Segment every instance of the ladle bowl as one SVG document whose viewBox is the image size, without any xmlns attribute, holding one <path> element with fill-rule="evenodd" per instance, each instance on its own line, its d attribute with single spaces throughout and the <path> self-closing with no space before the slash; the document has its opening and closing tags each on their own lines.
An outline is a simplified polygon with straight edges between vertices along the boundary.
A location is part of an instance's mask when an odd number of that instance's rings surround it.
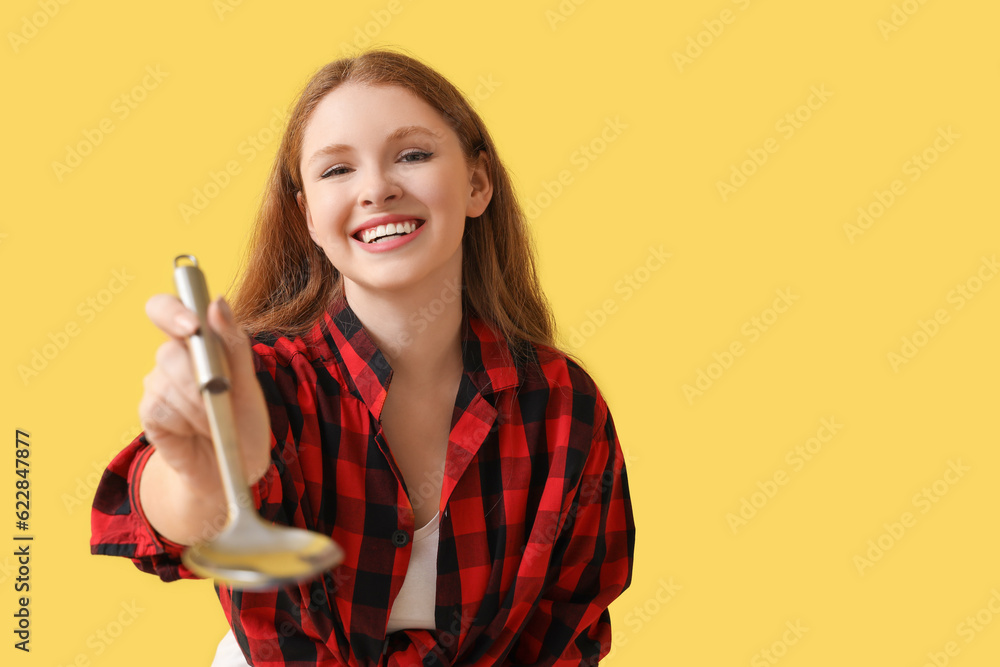
<svg viewBox="0 0 1000 667">
<path fill-rule="evenodd" d="M 301 581 L 333 567 L 342 560 L 342 551 L 332 540 L 315 532 L 287 527 L 278 527 L 267 524 L 250 514 L 240 514 L 238 520 L 231 522 L 214 540 L 193 545 L 185 550 L 182 559 L 186 566 L 200 576 L 214 578 L 234 588 L 249 589 L 265 588 Z"/>
</svg>

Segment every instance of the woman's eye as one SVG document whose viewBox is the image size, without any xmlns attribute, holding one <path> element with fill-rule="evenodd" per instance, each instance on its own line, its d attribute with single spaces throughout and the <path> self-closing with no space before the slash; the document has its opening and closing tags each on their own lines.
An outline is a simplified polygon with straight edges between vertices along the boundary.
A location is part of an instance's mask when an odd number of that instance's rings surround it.
<svg viewBox="0 0 1000 667">
<path fill-rule="evenodd" d="M 409 163 L 425 161 L 431 157 L 433 153 L 426 151 L 415 150 L 401 155 L 399 159 L 402 162 Z M 320 174 L 320 178 L 323 179 L 333 176 L 343 175 L 352 170 L 350 168 L 342 165 L 338 165 L 329 168 Z"/>
<path fill-rule="evenodd" d="M 400 159 L 402 162 L 414 162 L 423 161 L 429 158 L 433 154 L 425 151 L 414 151 L 403 154 Z"/>
<path fill-rule="evenodd" d="M 321 173 L 320 178 L 326 178 L 330 176 L 343 174 L 348 172 L 348 168 L 343 166 L 334 166 Z"/>
</svg>

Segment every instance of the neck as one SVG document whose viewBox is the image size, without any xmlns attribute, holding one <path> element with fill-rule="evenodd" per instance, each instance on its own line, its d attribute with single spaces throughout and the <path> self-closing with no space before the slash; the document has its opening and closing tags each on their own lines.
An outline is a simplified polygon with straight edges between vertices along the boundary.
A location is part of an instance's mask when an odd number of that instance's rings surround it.
<svg viewBox="0 0 1000 667">
<path fill-rule="evenodd" d="M 376 291 L 346 280 L 343 290 L 348 303 L 393 370 L 393 381 L 416 387 L 429 387 L 444 377 L 461 373 L 464 368 L 461 349 L 462 297 L 461 269 L 430 278 L 405 289 L 389 291 Z"/>
</svg>

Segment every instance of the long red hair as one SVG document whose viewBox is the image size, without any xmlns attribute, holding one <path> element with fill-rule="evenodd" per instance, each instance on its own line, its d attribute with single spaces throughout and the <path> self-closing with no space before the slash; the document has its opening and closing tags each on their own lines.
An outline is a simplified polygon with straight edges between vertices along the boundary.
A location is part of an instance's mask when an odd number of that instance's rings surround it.
<svg viewBox="0 0 1000 667">
<path fill-rule="evenodd" d="M 325 64 L 307 83 L 292 110 L 275 159 L 253 229 L 243 271 L 230 302 L 236 318 L 252 336 L 263 332 L 287 336 L 300 336 L 312 328 L 331 303 L 343 296 L 343 277 L 308 233 L 306 221 L 296 202 L 296 194 L 304 188 L 299 166 L 305 128 L 315 107 L 324 96 L 343 83 L 398 86 L 407 89 L 439 111 L 458 136 L 467 160 L 471 162 L 482 152 L 486 158 L 493 189 L 491 201 L 475 224 L 466 224 L 463 240 L 462 301 L 464 311 L 489 323 L 513 343 L 515 354 L 523 352 L 525 342 L 554 347 L 555 321 L 536 272 L 533 245 L 523 211 L 515 196 L 511 181 L 485 125 L 463 94 L 438 72 L 414 58 L 389 50 L 375 50 Z"/>
</svg>

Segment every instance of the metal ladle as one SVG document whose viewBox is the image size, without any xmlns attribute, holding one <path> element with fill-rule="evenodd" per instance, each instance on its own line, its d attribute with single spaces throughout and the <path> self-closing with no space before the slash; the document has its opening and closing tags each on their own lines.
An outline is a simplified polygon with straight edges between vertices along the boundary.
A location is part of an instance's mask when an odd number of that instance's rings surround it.
<svg viewBox="0 0 1000 667">
<path fill-rule="evenodd" d="M 178 255 L 174 261 L 174 281 L 182 304 L 197 314 L 201 327 L 187 339 L 192 356 L 196 378 L 204 400 L 228 507 L 227 524 L 213 540 L 191 545 L 182 554 L 182 562 L 197 575 L 215 579 L 234 588 L 245 589 L 269 588 L 309 579 L 338 565 L 343 559 L 343 551 L 333 540 L 322 534 L 298 528 L 268 524 L 261 519 L 252 503 L 237 441 L 231 401 L 229 371 L 221 341 L 208 324 L 207 315 L 209 295 L 204 275 L 194 255 Z"/>
</svg>

